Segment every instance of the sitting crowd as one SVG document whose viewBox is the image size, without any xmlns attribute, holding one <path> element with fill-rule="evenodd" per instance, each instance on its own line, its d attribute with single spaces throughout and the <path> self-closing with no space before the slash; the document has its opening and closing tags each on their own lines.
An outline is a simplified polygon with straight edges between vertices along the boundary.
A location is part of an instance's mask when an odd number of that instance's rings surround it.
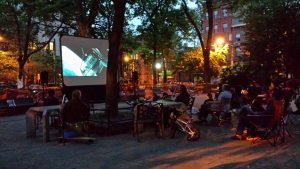
<svg viewBox="0 0 300 169">
<path fill-rule="evenodd" d="M 253 115 L 263 115 L 276 116 L 276 106 L 288 101 L 290 96 L 285 96 L 286 94 L 278 83 L 272 82 L 268 88 L 260 86 L 257 82 L 254 82 L 246 89 L 239 86 L 234 87 L 224 84 L 218 94 L 213 95 L 212 93 L 207 93 L 207 98 L 201 106 L 199 110 L 199 122 L 208 122 L 208 115 L 213 113 L 210 108 L 212 102 L 218 102 L 221 106 L 219 112 L 214 112 L 215 118 L 219 119 L 225 119 L 230 122 L 231 118 L 232 109 L 238 109 L 238 122 L 236 128 L 236 132 L 232 138 L 232 139 L 243 140 L 248 136 L 252 136 L 255 126 L 256 120 L 249 117 Z M 81 95 L 80 91 L 74 91 L 70 102 L 66 103 L 63 108 L 63 119 L 67 122 L 72 123 L 89 119 L 89 108 L 81 99 Z M 152 92 L 153 96 L 147 100 L 156 101 L 160 99 L 166 99 L 184 103 L 187 106 L 189 106 L 191 98 L 186 86 L 180 85 L 179 92 L 174 98 L 174 92 L 166 91 L 159 93 Z M 51 96 L 53 94 L 49 93 L 49 100 L 56 102 Z M 170 117 L 170 112 L 174 112 L 174 110 L 170 110 L 166 117 Z M 266 118 L 263 123 L 267 123 L 271 120 Z M 297 103 L 300 108 L 300 96 Z M 75 112 L 80 112 L 83 114 L 72 114 Z M 300 111 L 297 111 L 293 113 L 299 113 Z M 164 120 L 167 124 L 167 119 Z"/>
</svg>

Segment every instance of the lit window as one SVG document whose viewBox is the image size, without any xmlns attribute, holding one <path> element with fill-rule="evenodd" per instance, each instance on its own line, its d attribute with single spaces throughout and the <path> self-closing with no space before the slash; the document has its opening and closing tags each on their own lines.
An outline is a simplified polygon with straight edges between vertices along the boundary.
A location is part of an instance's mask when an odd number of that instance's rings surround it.
<svg viewBox="0 0 300 169">
<path fill-rule="evenodd" d="M 236 41 L 240 41 L 240 37 L 241 37 L 240 33 L 236 33 L 236 37 L 235 35 Z"/>
<path fill-rule="evenodd" d="M 214 25 L 214 32 L 217 32 L 218 30 L 218 25 Z"/>
<path fill-rule="evenodd" d="M 215 12 L 214 10 L 214 18 L 217 18 L 218 14 L 218 13 L 217 9 Z"/>
<path fill-rule="evenodd" d="M 223 17 L 227 17 L 228 16 L 228 12 L 227 9 L 223 9 L 222 12 Z"/>
<path fill-rule="evenodd" d="M 223 32 L 227 32 L 228 28 L 228 24 L 227 23 L 223 23 Z"/>
</svg>

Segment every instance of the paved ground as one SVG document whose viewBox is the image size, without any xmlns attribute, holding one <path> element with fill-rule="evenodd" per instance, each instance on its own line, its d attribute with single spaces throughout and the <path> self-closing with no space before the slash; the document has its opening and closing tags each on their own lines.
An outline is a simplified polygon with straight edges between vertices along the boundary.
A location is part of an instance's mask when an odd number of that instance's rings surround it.
<svg viewBox="0 0 300 169">
<path fill-rule="evenodd" d="M 235 129 L 231 126 L 221 127 L 215 127 L 203 125 L 199 125 L 201 132 L 201 137 L 199 141 L 193 142 L 188 142 L 183 135 L 178 135 L 175 139 L 161 138 L 156 138 L 153 132 L 149 131 L 142 135 L 143 142 L 139 143 L 133 138 L 131 133 L 127 133 L 111 136 L 97 136 L 96 142 L 89 145 L 68 143 L 64 146 L 55 141 L 43 144 L 41 135 L 34 139 L 26 139 L 25 120 L 25 115 L 18 115 L 20 116 L 0 117 L 0 169 L 33 169 L 37 168 L 42 169 L 61 169 L 65 168 L 70 169 L 118 169 L 169 168 L 176 169 L 185 168 L 194 169 L 211 168 L 216 169 L 247 168 L 279 168 L 288 168 L 286 169 L 300 168 L 300 145 L 299 140 L 300 136 L 296 135 L 292 138 L 288 138 L 287 143 L 278 146 L 274 148 L 264 141 L 253 144 L 248 141 L 234 141 L 229 138 L 233 134 Z"/>
</svg>

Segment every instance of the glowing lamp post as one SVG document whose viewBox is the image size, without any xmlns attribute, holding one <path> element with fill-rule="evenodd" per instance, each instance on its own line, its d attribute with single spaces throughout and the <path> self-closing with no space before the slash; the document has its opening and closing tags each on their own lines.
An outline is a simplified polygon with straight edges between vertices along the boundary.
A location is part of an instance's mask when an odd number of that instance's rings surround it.
<svg viewBox="0 0 300 169">
<path fill-rule="evenodd" d="M 159 74 L 158 70 L 161 69 L 162 66 L 161 63 L 157 63 L 156 62 L 155 67 L 157 71 L 157 80 L 158 78 L 157 82 L 159 82 Z"/>
<path fill-rule="evenodd" d="M 224 38 L 220 37 L 216 39 L 216 44 L 219 45 L 223 45 L 225 42 Z"/>
<path fill-rule="evenodd" d="M 126 55 L 124 58 L 124 62 L 127 63 L 129 62 L 130 58 Z"/>
<path fill-rule="evenodd" d="M 233 65 L 233 45 L 227 44 L 224 39 L 223 37 L 220 37 L 216 38 L 216 40 L 214 46 L 216 52 L 221 53 L 226 53 L 228 52 L 227 49 L 228 51 L 228 46 L 230 46 L 232 51 L 231 52 L 229 55 L 230 59 L 230 65 Z M 226 49 L 226 52 L 225 51 Z"/>
<path fill-rule="evenodd" d="M 54 42 L 52 41 L 50 42 L 49 43 L 49 50 L 52 52 L 54 65 L 53 64 L 54 78 L 54 85 L 56 85 L 56 57 L 55 53 Z"/>
</svg>

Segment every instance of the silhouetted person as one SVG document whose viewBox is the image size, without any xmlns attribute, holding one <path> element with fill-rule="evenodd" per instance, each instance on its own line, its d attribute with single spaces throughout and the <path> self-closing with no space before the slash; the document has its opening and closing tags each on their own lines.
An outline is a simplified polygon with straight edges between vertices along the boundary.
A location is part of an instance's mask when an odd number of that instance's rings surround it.
<svg viewBox="0 0 300 169">
<path fill-rule="evenodd" d="M 277 117 L 278 115 L 275 111 L 275 106 L 283 100 L 283 92 L 280 88 L 276 88 L 271 92 L 273 92 L 271 98 L 268 98 L 268 101 L 266 109 L 263 108 L 262 103 L 261 101 L 257 101 L 256 105 L 251 104 L 251 107 L 247 106 L 244 106 L 241 110 L 236 133 L 232 138 L 233 139 L 241 140 L 246 138 L 243 134 L 243 132 L 246 128 L 251 130 L 246 133 L 254 134 L 250 131 L 255 127 L 251 124 L 254 123 L 260 123 L 267 124 L 272 120 L 271 118 L 267 119 L 263 118 L 259 122 L 252 119 L 252 120 L 246 117 L 249 115 L 272 115 Z"/>
<path fill-rule="evenodd" d="M 201 108 L 199 110 L 199 119 L 200 121 L 204 120 L 202 121 L 207 121 L 207 117 L 210 112 L 209 113 L 208 107 L 208 103 L 209 101 L 213 101 L 213 97 L 211 93 L 208 93 L 207 96 L 208 97 L 201 106 Z"/>
<path fill-rule="evenodd" d="M 58 105 L 60 104 L 59 101 L 55 96 L 55 91 L 52 89 L 50 89 L 48 93 L 48 95 L 45 99 L 43 105 L 45 106 Z"/>
<path fill-rule="evenodd" d="M 62 112 L 62 116 L 64 123 L 75 123 L 79 122 L 86 121 L 89 119 L 90 112 L 90 108 L 89 107 L 86 103 L 82 101 L 81 96 L 81 91 L 79 90 L 74 90 L 72 93 L 72 99 L 63 106 Z"/>
<path fill-rule="evenodd" d="M 182 85 L 180 87 L 180 92 L 178 96 L 176 97 L 175 102 L 182 102 L 187 106 L 189 105 L 190 97 L 190 95 L 187 91 L 187 90 L 186 86 Z"/>
</svg>

